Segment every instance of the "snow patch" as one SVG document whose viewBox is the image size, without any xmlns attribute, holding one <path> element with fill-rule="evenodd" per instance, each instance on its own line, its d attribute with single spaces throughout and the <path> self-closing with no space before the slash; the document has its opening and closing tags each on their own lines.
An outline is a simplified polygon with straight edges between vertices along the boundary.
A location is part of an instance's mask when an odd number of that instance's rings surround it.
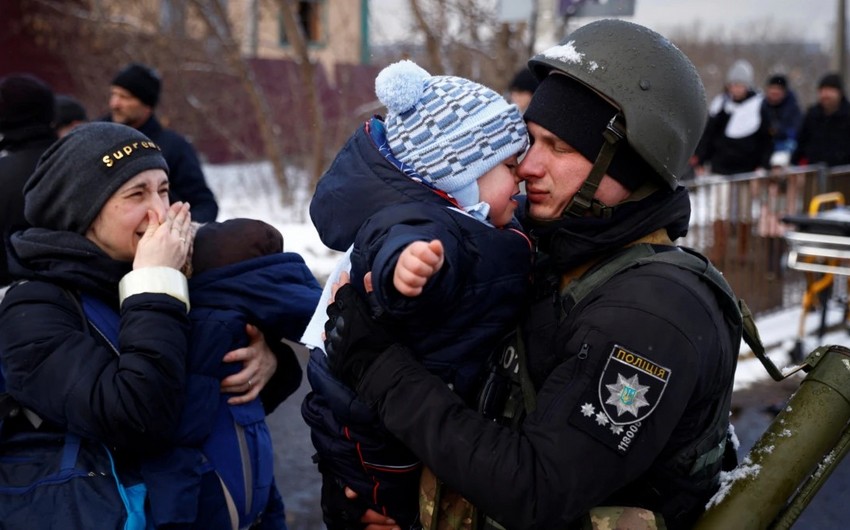
<svg viewBox="0 0 850 530">
<path fill-rule="evenodd" d="M 749 457 L 743 460 L 741 464 L 734 469 L 728 472 L 720 472 L 720 486 L 718 490 L 705 506 L 706 510 L 721 503 L 730 491 L 736 481 L 743 480 L 752 477 L 756 477 L 759 473 L 761 469 L 761 465 L 753 464 Z"/>
<path fill-rule="evenodd" d="M 575 41 L 570 41 L 565 44 L 554 46 L 544 51 L 542 55 L 547 58 L 564 62 L 582 65 L 586 65 L 589 71 L 594 71 L 599 68 L 599 64 L 594 61 L 584 61 L 585 54 L 578 51 L 575 47 Z"/>
</svg>

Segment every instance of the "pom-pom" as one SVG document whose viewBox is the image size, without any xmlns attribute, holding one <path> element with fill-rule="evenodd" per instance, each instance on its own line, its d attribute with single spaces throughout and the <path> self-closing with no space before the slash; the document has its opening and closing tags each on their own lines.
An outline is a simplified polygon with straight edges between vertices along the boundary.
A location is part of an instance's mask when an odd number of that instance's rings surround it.
<svg viewBox="0 0 850 530">
<path fill-rule="evenodd" d="M 380 101 L 388 110 L 390 114 L 400 114 L 412 108 L 421 99 L 425 86 L 425 81 L 431 77 L 427 71 L 410 60 L 404 60 L 392 64 L 383 69 L 375 79 L 375 92 Z"/>
</svg>

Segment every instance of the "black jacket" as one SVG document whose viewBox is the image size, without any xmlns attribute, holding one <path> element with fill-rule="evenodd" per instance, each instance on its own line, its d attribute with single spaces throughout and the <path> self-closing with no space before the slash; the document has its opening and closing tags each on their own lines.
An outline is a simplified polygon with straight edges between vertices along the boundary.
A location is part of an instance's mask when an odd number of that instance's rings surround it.
<svg viewBox="0 0 850 530">
<path fill-rule="evenodd" d="M 146 454 L 167 446 L 173 436 L 184 400 L 185 360 L 188 349 L 189 321 L 184 303 L 166 294 L 147 293 L 131 296 L 125 300 L 120 312 L 119 357 L 95 329 L 84 329 L 81 311 L 67 292 L 82 291 L 118 309 L 118 280 L 131 269 L 131 264 L 112 260 L 84 237 L 73 233 L 31 228 L 12 235 L 10 261 L 14 275 L 29 280 L 9 288 L 0 306 L 0 359 L 7 390 L 14 398 L 57 428 L 102 441 L 117 450 L 117 454 Z"/>
<path fill-rule="evenodd" d="M 190 202 L 191 208 L 192 220 L 203 223 L 214 221 L 218 213 L 218 206 L 214 195 L 206 183 L 198 157 L 192 145 L 182 136 L 170 129 L 162 127 L 156 117 L 152 115 L 149 120 L 138 129 L 160 146 L 169 168 L 170 198 L 171 202 L 180 201 Z"/>
<path fill-rule="evenodd" d="M 616 275 L 583 299 L 564 320 L 560 320 L 559 280 L 540 285 L 538 300 L 526 316 L 523 331 L 530 376 L 537 392 L 537 408 L 515 429 L 499 425 L 467 407 L 439 381 L 418 365 L 404 349 L 396 346 L 377 359 L 357 389 L 362 399 L 376 407 L 385 425 L 446 483 L 508 529 L 565 529 L 595 505 L 631 505 L 663 512 L 669 528 L 688 528 L 718 486 L 716 482 L 689 493 L 685 503 L 672 509 L 663 502 L 691 483 L 685 475 L 659 481 L 669 471 L 661 464 L 703 435 L 719 413 L 725 422 L 742 329 L 727 322 L 713 290 L 695 274 L 664 263 L 651 263 Z M 625 238 L 605 236 L 613 230 L 633 230 L 622 218 L 587 244 L 586 251 Z M 548 246 L 556 254 L 585 243 L 574 237 L 562 244 Z M 550 261 L 570 263 L 571 256 L 540 256 L 540 268 Z M 656 496 L 647 494 L 650 484 L 661 489 Z M 681 211 L 675 215 L 678 224 L 688 219 Z"/>
<path fill-rule="evenodd" d="M 11 233 L 29 226 L 24 217 L 24 205 L 23 190 L 25 182 L 34 170 L 41 155 L 57 138 L 55 131 L 49 125 L 41 124 L 6 132 L 0 142 L 0 232 L 2 232 L 2 246 L 0 246 L 0 286 L 9 284 L 12 280 L 8 272 L 6 245 Z"/>
<path fill-rule="evenodd" d="M 838 109 L 834 114 L 827 115 L 819 104 L 811 106 L 806 113 L 798 138 L 798 144 L 791 161 L 796 164 L 806 162 L 810 164 L 823 163 L 832 166 L 850 164 L 850 102 L 844 97 Z"/>
</svg>

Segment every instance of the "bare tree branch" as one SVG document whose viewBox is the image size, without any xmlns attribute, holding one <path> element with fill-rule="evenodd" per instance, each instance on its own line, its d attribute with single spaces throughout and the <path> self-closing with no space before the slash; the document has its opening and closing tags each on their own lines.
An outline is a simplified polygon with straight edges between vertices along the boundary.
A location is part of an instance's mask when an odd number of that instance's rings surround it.
<svg viewBox="0 0 850 530">
<path fill-rule="evenodd" d="M 272 114 L 264 93 L 256 79 L 253 69 L 241 53 L 239 45 L 233 37 L 229 19 L 222 3 L 218 0 L 191 0 L 191 4 L 196 8 L 208 27 L 214 34 L 223 51 L 223 56 L 230 67 L 234 70 L 244 89 L 254 110 L 266 154 L 272 165 L 275 177 L 280 186 L 282 202 L 287 203 L 291 201 L 291 183 L 287 180 L 285 159 L 280 147 L 279 134 L 271 120 Z"/>
<path fill-rule="evenodd" d="M 325 141 L 324 122 L 317 81 L 317 67 L 310 57 L 307 42 L 307 37 L 298 19 L 297 10 L 298 2 L 294 0 L 278 0 L 282 13 L 282 18 L 288 41 L 294 50 L 301 74 L 302 82 L 306 85 L 307 109 L 311 134 L 310 135 L 310 144 L 312 156 L 311 164 L 311 188 L 313 190 L 324 170 L 325 158 L 324 139 Z"/>
</svg>

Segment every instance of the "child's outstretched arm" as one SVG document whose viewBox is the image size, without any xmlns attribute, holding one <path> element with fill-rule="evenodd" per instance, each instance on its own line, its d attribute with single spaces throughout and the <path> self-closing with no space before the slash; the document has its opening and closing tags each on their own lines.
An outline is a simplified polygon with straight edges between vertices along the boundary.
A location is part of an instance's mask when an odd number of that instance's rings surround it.
<svg viewBox="0 0 850 530">
<path fill-rule="evenodd" d="M 413 297 L 420 295 L 427 280 L 439 271 L 444 262 L 444 249 L 442 243 L 436 239 L 429 242 L 417 241 L 408 245 L 401 253 L 394 269 L 393 284 L 397 291 L 404 296 Z"/>
</svg>

